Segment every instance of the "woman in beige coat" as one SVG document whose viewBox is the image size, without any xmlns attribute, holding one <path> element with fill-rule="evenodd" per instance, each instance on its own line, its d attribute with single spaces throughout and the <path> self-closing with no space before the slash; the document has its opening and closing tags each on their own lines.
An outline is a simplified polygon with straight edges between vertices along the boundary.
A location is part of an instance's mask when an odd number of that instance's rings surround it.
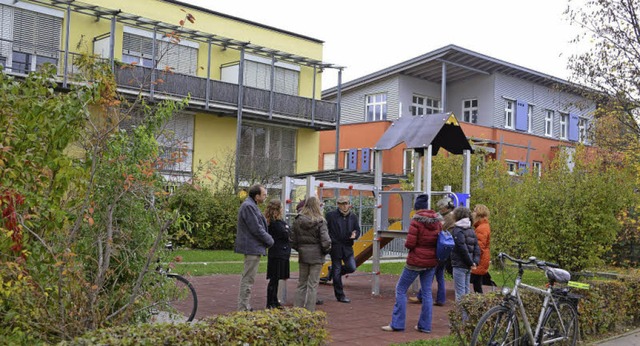
<svg viewBox="0 0 640 346">
<path fill-rule="evenodd" d="M 291 238 L 291 246 L 298 252 L 299 272 L 299 277 L 294 306 L 303 307 L 310 311 L 315 311 L 320 274 L 326 255 L 331 251 L 331 241 L 328 231 L 327 224 L 320 207 L 320 203 L 317 197 L 309 197 L 305 202 L 304 206 L 296 218 L 293 223 Z"/>
</svg>

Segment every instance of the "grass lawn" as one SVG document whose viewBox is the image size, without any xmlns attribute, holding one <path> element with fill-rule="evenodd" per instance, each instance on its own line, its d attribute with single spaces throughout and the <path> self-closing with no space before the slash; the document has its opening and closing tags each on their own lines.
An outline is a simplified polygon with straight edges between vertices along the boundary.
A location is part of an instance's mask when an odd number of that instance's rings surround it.
<svg viewBox="0 0 640 346">
<path fill-rule="evenodd" d="M 199 276 L 221 274 L 241 274 L 243 267 L 243 255 L 236 253 L 231 250 L 198 250 L 178 249 L 168 253 L 167 257 L 174 267 L 173 271 L 180 274 L 184 274 L 194 276 Z M 512 288 L 517 272 L 517 268 L 508 266 L 504 271 L 492 267 L 490 271 L 492 278 L 498 287 L 508 286 Z M 543 270 L 534 269 L 532 270 L 526 270 L 523 279 L 524 282 L 535 286 L 544 286 L 547 282 Z M 401 274 L 405 264 L 404 262 L 383 262 L 381 265 L 381 272 L 388 274 Z M 360 273 L 370 273 L 372 270 L 372 263 L 365 263 L 356 270 Z M 260 273 L 266 273 L 267 257 L 262 257 L 259 268 Z M 291 272 L 298 272 L 298 264 L 295 258 L 290 263 L 290 268 Z M 451 277 L 447 275 L 447 279 L 451 281 Z"/>
</svg>

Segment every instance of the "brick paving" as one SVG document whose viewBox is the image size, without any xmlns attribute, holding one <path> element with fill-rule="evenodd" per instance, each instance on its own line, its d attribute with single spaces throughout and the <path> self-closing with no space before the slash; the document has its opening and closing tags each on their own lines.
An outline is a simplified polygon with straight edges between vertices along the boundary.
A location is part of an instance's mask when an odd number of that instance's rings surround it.
<svg viewBox="0 0 640 346">
<path fill-rule="evenodd" d="M 389 323 L 394 302 L 395 286 L 399 275 L 384 274 L 380 275 L 380 296 L 371 295 L 372 279 L 370 275 L 357 273 L 347 276 L 343 280 L 346 295 L 352 300 L 350 304 L 337 302 L 333 294 L 333 286 L 324 284 L 320 284 L 318 297 L 324 300 L 324 304 L 317 306 L 317 310 L 326 312 L 331 340 L 330 345 L 387 345 L 425 339 L 438 338 L 449 334 L 447 311 L 453 306 L 454 294 L 452 282 L 447 282 L 447 305 L 433 307 L 432 333 L 428 334 L 416 332 L 413 328 L 417 323 L 420 308 L 420 304 L 408 304 L 406 331 L 402 332 L 383 332 L 380 327 Z M 223 314 L 235 311 L 240 275 L 214 275 L 212 276 L 192 277 L 188 278 L 194 285 L 198 295 L 199 305 L 196 319 L 217 314 Z M 264 309 L 266 302 L 266 291 L 267 281 L 264 273 L 259 273 L 253 289 L 252 305 L 254 309 Z M 293 278 L 287 281 L 287 294 L 285 306 L 292 306 L 297 280 L 297 273 L 292 273 Z"/>
</svg>

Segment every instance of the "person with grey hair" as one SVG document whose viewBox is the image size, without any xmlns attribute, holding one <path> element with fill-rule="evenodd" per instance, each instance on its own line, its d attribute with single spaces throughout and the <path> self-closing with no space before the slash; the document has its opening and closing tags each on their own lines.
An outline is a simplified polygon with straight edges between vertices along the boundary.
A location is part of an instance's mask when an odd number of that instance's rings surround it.
<svg viewBox="0 0 640 346">
<path fill-rule="evenodd" d="M 259 268 L 260 257 L 266 255 L 266 249 L 272 246 L 275 242 L 269 233 L 266 219 L 262 214 L 258 206 L 266 200 L 267 196 L 267 191 L 262 185 L 257 184 L 250 187 L 248 196 L 240 207 L 238 214 L 238 223 L 234 251 L 238 253 L 244 254 L 244 266 L 239 287 L 238 306 L 238 311 L 253 311 L 250 305 L 251 291 Z"/>
<path fill-rule="evenodd" d="M 451 255 L 451 259 L 453 270 L 453 276 L 455 291 L 455 300 L 458 301 L 465 295 L 471 293 L 469 288 L 471 271 L 475 269 L 480 260 L 480 249 L 476 234 L 471 225 L 471 213 L 468 207 L 457 207 L 453 212 L 455 223 L 452 233 L 455 244 Z"/>
</svg>

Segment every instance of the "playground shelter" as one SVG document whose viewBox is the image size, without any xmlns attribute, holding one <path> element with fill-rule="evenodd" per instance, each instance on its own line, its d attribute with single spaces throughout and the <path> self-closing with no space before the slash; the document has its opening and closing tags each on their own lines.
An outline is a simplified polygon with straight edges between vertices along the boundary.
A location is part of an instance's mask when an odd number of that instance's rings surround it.
<svg viewBox="0 0 640 346">
<path fill-rule="evenodd" d="M 470 188 L 470 165 L 472 148 L 453 113 L 439 113 L 426 115 L 399 118 L 387 130 L 373 148 L 375 159 L 372 185 L 370 175 L 362 174 L 345 174 L 341 176 L 338 170 L 327 172 L 311 172 L 283 178 L 282 199 L 285 203 L 285 211 L 292 214 L 292 193 L 296 186 L 306 186 L 306 197 L 315 195 L 318 188 L 348 189 L 361 192 L 368 191 L 375 197 L 374 224 L 372 229 L 363 233 L 354 246 L 357 266 L 372 257 L 372 295 L 379 295 L 380 253 L 381 248 L 395 238 L 405 238 L 408 232 L 414 200 L 417 195 L 428 194 L 430 207 L 431 197 L 438 195 L 450 195 L 454 200 L 455 204 L 469 206 Z M 432 156 L 436 155 L 441 147 L 454 155 L 464 155 L 463 170 L 462 192 L 454 193 L 446 188 L 442 191 L 431 191 L 431 182 Z M 383 187 L 400 181 L 398 176 L 383 175 L 383 151 L 393 148 L 405 142 L 407 149 L 414 149 L 414 191 L 383 190 Z M 392 195 L 400 195 L 402 207 L 402 216 L 400 221 L 389 223 L 389 202 Z M 323 268 L 321 275 L 328 275 L 328 262 Z M 320 181 L 316 176 L 322 176 L 329 179 Z"/>
</svg>

